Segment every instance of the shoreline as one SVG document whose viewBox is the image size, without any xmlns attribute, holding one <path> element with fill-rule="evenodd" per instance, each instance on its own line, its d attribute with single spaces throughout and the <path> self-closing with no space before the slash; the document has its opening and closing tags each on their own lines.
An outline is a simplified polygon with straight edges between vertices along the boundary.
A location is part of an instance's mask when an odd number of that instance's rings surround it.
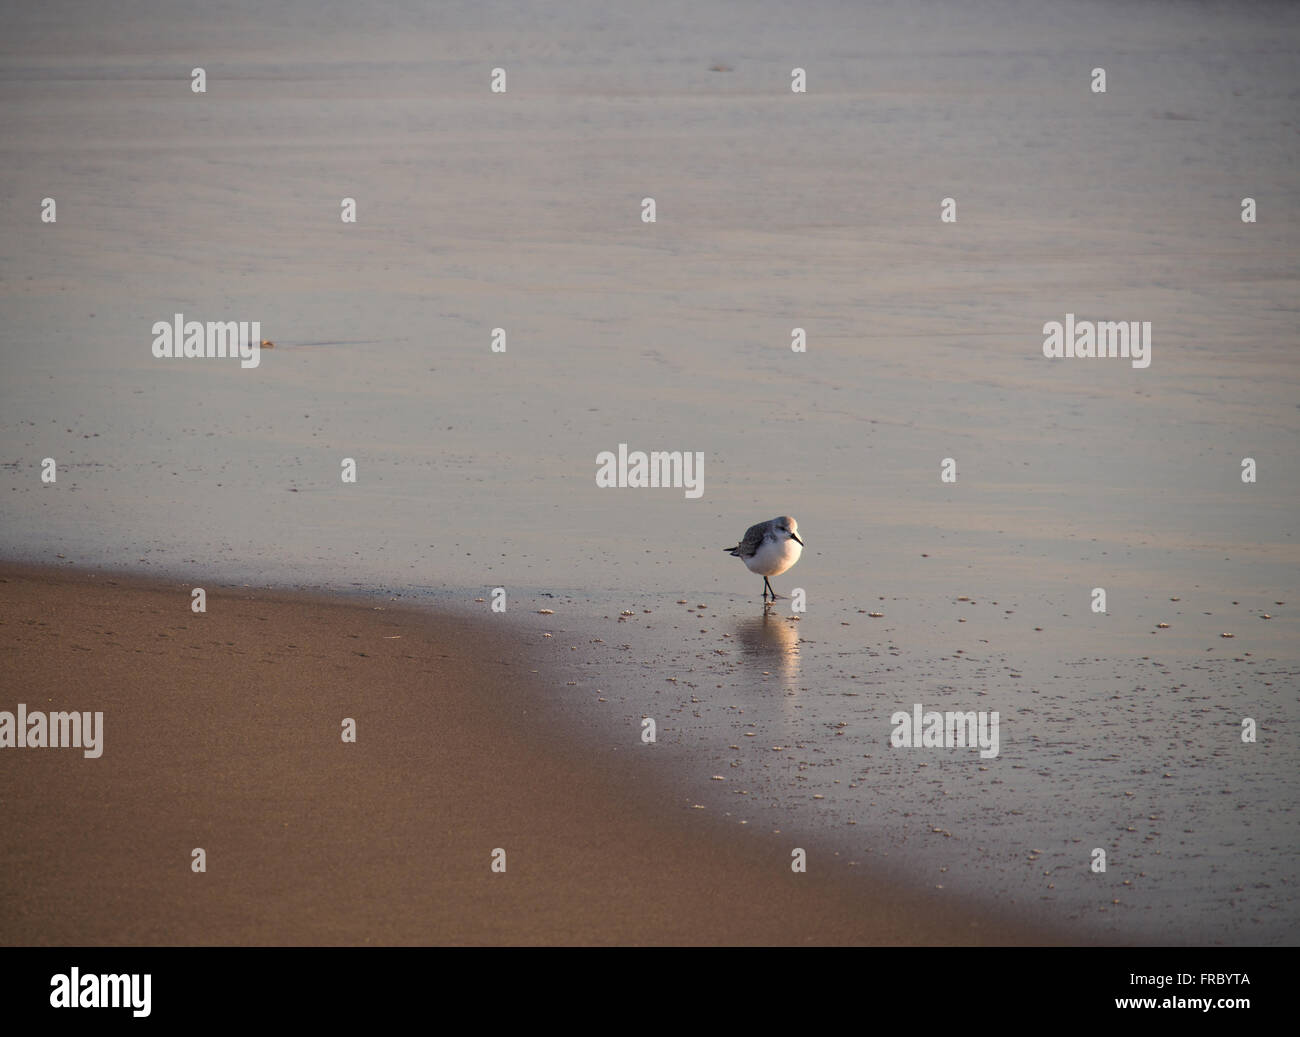
<svg viewBox="0 0 1300 1037">
<path fill-rule="evenodd" d="M 899 886 L 819 851 L 816 841 L 722 826 L 716 819 L 672 806 L 647 762 L 582 737 L 517 637 L 467 617 L 333 599 L 316 593 L 207 586 L 207 613 L 190 612 L 190 588 L 174 580 L 0 561 L 0 621 L 7 625 L 4 710 L 103 710 L 103 756 L 85 760 L 79 751 L 0 751 L 0 778 L 10 819 L 0 861 L 0 883 L 12 894 L 1 931 L 4 945 L 550 945 L 908 945 L 1073 944 L 1093 941 L 999 917 L 957 898 Z M 808 847 L 808 873 L 790 871 L 791 845 Z M 356 719 L 357 742 L 341 742 L 344 717 Z M 206 873 L 190 871 L 195 846 L 206 850 Z M 491 854 L 506 849 L 506 873 L 492 873 Z"/>
</svg>

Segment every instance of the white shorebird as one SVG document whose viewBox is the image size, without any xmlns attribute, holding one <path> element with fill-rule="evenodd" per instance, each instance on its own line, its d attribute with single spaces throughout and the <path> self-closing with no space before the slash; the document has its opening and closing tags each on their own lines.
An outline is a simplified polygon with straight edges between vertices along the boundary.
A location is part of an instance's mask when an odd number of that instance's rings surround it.
<svg viewBox="0 0 1300 1037">
<path fill-rule="evenodd" d="M 763 597 L 766 602 L 769 591 L 774 601 L 778 597 L 768 581 L 768 577 L 781 574 L 793 566 L 798 560 L 804 545 L 797 532 L 797 521 L 791 516 L 782 516 L 751 526 L 737 546 L 723 550 L 745 562 L 749 570 L 764 577 Z"/>
</svg>

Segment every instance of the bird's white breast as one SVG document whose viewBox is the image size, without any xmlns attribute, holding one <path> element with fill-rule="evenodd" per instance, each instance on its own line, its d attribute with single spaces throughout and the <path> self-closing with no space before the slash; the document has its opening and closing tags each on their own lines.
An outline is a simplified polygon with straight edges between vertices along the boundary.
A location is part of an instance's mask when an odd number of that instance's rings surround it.
<svg viewBox="0 0 1300 1037">
<path fill-rule="evenodd" d="M 765 538 L 754 556 L 745 560 L 749 570 L 757 574 L 769 577 L 781 574 L 791 567 L 799 559 L 802 549 L 801 545 L 793 539 L 776 540 L 771 538 Z"/>
</svg>

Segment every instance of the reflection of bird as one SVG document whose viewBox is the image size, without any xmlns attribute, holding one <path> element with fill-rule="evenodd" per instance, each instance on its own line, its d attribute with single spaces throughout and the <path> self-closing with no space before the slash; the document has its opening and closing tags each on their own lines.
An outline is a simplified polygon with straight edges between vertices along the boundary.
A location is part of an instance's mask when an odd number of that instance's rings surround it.
<svg viewBox="0 0 1300 1037">
<path fill-rule="evenodd" d="M 742 559 L 751 571 L 764 577 L 763 597 L 765 602 L 770 591 L 773 601 L 778 597 L 771 587 L 768 577 L 785 572 L 799 560 L 804 542 L 798 537 L 796 520 L 789 516 L 781 516 L 749 527 L 738 546 L 724 549 L 733 556 Z"/>
<path fill-rule="evenodd" d="M 767 608 L 761 616 L 754 616 L 738 621 L 734 627 L 736 642 L 744 655 L 757 657 L 767 665 L 776 662 L 783 664 L 798 662 L 798 625 L 788 618 L 781 616 Z"/>
<path fill-rule="evenodd" d="M 740 652 L 740 665 L 752 674 L 756 683 L 761 680 L 754 671 L 775 672 L 787 682 L 794 682 L 798 677 L 800 661 L 798 624 L 794 618 L 779 615 L 771 606 L 763 608 L 761 616 L 756 615 L 737 621 L 733 627 L 734 641 Z M 795 691 L 793 683 L 787 686 Z"/>
</svg>

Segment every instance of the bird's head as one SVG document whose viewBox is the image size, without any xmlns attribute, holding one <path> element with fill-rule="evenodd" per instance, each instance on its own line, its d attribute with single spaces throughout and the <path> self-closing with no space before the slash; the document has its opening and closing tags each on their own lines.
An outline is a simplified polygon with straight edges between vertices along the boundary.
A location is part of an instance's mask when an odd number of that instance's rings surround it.
<svg viewBox="0 0 1300 1037">
<path fill-rule="evenodd" d="M 797 532 L 798 528 L 796 520 L 790 516 L 782 516 L 777 521 L 777 528 L 789 538 L 794 540 L 802 546 L 804 546 L 804 542 L 800 539 Z"/>
</svg>

